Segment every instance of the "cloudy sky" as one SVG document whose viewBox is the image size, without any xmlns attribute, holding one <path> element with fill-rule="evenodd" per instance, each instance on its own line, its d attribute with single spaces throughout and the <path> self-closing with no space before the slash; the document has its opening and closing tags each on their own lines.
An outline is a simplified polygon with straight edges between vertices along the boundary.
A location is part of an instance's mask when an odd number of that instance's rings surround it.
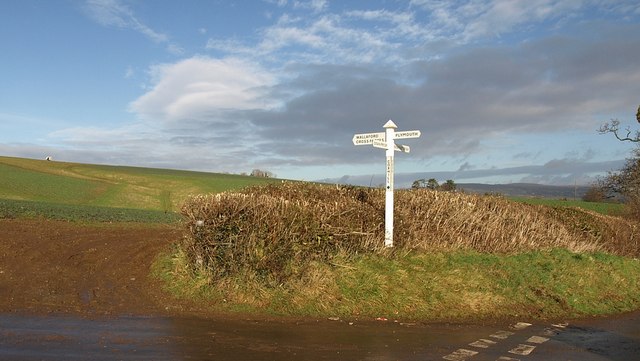
<svg viewBox="0 0 640 361">
<path fill-rule="evenodd" d="M 602 122 L 615 118 L 636 130 L 635 113 L 640 103 L 640 3 L 636 0 L 460 0 L 372 0 L 364 1 L 294 0 L 190 1 L 90 0 L 0 0 L 0 155 L 41 158 L 51 154 L 56 160 L 239 173 L 257 168 L 270 171 L 282 178 L 310 180 L 338 179 L 348 183 L 384 183 L 384 149 L 352 145 L 353 134 L 384 131 L 382 126 L 391 118 L 401 130 L 421 130 L 422 137 L 401 142 L 412 147 L 410 152 L 395 155 L 399 186 L 419 178 L 453 179 L 457 182 L 572 184 L 584 184 L 620 165 L 632 147 L 595 131 Z"/>
</svg>

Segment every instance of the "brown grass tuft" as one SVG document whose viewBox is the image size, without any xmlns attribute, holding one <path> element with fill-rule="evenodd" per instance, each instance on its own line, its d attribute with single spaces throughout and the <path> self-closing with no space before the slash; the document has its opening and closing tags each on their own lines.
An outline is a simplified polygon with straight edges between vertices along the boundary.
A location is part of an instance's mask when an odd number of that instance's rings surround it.
<svg viewBox="0 0 640 361">
<path fill-rule="evenodd" d="M 376 189 L 321 185 L 306 183 L 283 183 L 251 188 L 239 192 L 194 196 L 185 203 L 182 209 L 188 231 L 182 245 L 194 268 L 203 268 L 217 277 L 250 271 L 255 276 L 274 286 L 305 274 L 311 261 L 330 262 L 337 254 L 376 253 L 393 254 L 382 248 L 384 236 L 384 190 Z M 640 255 L 638 224 L 619 218 L 601 215 L 575 208 L 556 208 L 512 202 L 500 197 L 424 190 L 396 191 L 394 252 L 438 252 L 450 250 L 472 250 L 489 253 L 515 254 L 532 250 L 563 248 L 576 252 L 604 251 L 620 255 L 636 257 Z"/>
</svg>

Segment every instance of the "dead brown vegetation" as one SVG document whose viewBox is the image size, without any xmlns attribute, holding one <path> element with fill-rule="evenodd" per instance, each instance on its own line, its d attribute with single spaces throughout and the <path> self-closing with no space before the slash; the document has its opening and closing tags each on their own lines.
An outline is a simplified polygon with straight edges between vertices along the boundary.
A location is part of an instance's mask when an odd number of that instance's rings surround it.
<svg viewBox="0 0 640 361">
<path fill-rule="evenodd" d="M 625 256 L 640 256 L 640 230 L 637 224 L 620 218 L 604 216 L 576 208 L 557 208 L 516 203 L 500 197 L 441 192 L 425 189 L 396 191 L 394 248 L 392 252 L 383 248 L 384 230 L 384 190 L 376 189 L 322 185 L 306 183 L 283 183 L 245 189 L 244 191 L 195 196 L 186 202 L 182 209 L 188 231 L 182 245 L 192 264 L 219 276 L 249 270 L 259 276 L 265 276 L 279 282 L 304 271 L 305 265 L 314 260 L 329 260 L 337 254 L 346 255 L 360 253 L 437 252 L 451 250 L 474 250 L 479 252 L 513 254 L 533 250 L 564 248 L 576 252 L 603 251 Z"/>
</svg>

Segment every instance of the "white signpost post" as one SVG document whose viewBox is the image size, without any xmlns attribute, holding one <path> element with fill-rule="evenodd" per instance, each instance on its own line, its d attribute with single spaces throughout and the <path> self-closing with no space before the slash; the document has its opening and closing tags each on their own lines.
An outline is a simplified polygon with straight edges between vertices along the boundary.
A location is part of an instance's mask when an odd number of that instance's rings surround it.
<svg viewBox="0 0 640 361">
<path fill-rule="evenodd" d="M 419 138 L 422 133 L 418 130 L 396 132 L 397 126 L 391 119 L 383 126 L 386 132 L 371 133 L 355 134 L 352 140 L 354 145 L 369 145 L 386 150 L 386 176 L 385 199 L 385 239 L 384 243 L 385 247 L 393 247 L 393 219 L 394 199 L 393 195 L 394 185 L 394 155 L 395 151 L 400 151 L 408 153 L 410 150 L 409 146 L 403 145 L 396 145 L 394 139 Z"/>
</svg>

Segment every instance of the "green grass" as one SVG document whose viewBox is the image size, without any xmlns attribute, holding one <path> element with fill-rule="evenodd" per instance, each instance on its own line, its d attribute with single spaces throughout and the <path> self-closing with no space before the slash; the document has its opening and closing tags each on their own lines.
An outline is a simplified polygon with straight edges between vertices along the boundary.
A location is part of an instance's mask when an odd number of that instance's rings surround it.
<svg viewBox="0 0 640 361">
<path fill-rule="evenodd" d="M 284 285 L 266 287 L 251 275 L 243 275 L 217 282 L 205 273 L 191 271 L 183 253 L 176 249 L 172 253 L 163 255 L 154 264 L 154 275 L 164 280 L 169 290 L 178 297 L 196 302 L 201 307 L 209 307 L 219 311 L 277 315 L 323 317 L 336 316 L 353 319 L 384 317 L 391 319 L 432 321 L 517 318 L 536 319 L 610 314 L 634 310 L 640 308 L 640 261 L 600 253 L 588 254 L 577 254 L 558 249 L 545 252 L 531 252 L 510 256 L 463 252 L 424 254 L 408 254 L 389 259 L 382 256 L 362 255 L 346 259 L 334 259 L 332 264 L 315 263 L 302 279 Z"/>
<path fill-rule="evenodd" d="M 83 164 L 7 157 L 0 157 L 0 198 L 78 205 L 100 206 L 165 211 L 178 211 L 185 199 L 191 194 L 214 193 L 277 181 L 278 180 L 236 175 L 134 167 Z"/>
<path fill-rule="evenodd" d="M 166 212 L 155 210 L 148 210 L 121 208 L 66 204 L 35 201 L 12 200 L 8 199 L 0 199 L 0 219 L 5 218 L 40 218 L 58 220 L 85 222 L 124 222 L 147 223 L 163 223 L 167 224 L 180 222 L 181 218 L 179 214 L 172 212 Z"/>
<path fill-rule="evenodd" d="M 538 205 L 543 205 L 553 207 L 576 207 L 592 211 L 606 215 L 620 215 L 623 209 L 623 204 L 617 203 L 610 203 L 588 202 L 580 200 L 567 200 L 544 198 L 518 197 L 509 197 L 511 200 L 523 203 Z"/>
<path fill-rule="evenodd" d="M 11 198 L 62 203 L 74 203 L 78 204 L 91 202 L 94 199 L 100 199 L 102 195 L 106 193 L 112 185 L 102 181 L 79 178 L 74 178 L 53 173 L 40 172 L 28 169 L 23 169 L 0 163 L 0 197 L 5 198 Z"/>
</svg>

